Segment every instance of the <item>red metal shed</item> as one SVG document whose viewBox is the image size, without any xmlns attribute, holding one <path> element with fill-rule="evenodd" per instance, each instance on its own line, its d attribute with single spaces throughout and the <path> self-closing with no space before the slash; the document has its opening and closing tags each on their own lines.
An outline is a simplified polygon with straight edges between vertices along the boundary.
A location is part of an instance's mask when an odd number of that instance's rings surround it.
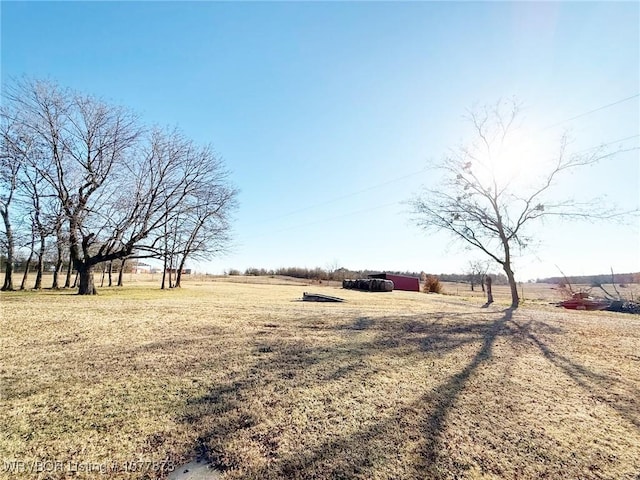
<svg viewBox="0 0 640 480">
<path fill-rule="evenodd" d="M 414 277 L 401 275 L 382 273 L 380 274 L 369 275 L 370 278 L 378 278 L 385 279 L 393 281 L 394 285 L 394 290 L 413 291 L 420 292 L 420 281 L 418 277 Z"/>
</svg>

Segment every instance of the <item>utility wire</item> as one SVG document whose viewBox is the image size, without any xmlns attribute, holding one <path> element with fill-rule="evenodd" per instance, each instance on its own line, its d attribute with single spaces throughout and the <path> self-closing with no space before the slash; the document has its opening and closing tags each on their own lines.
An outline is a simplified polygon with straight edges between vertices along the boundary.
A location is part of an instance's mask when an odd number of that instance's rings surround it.
<svg viewBox="0 0 640 480">
<path fill-rule="evenodd" d="M 343 214 L 303 224 L 293 226 L 252 237 L 246 240 L 253 240 L 259 238 L 263 238 L 268 235 L 282 233 L 287 231 L 294 230 L 328 222 L 345 217 L 377 210 L 393 205 L 400 205 L 402 202 L 392 202 L 374 207 L 350 212 Z M 278 219 L 334 202 L 341 199 L 351 197 L 366 191 L 374 189 L 412 176 L 424 172 L 426 168 L 422 170 L 379 184 L 339 197 L 314 205 L 303 208 L 272 219 L 272 221 Z M 619 143 L 631 139 L 640 137 L 640 134 L 635 134 L 603 144 L 596 145 L 573 153 L 578 154 L 599 148 L 605 147 L 612 144 Z"/>
<path fill-rule="evenodd" d="M 352 197 L 368 191 L 376 189 L 414 176 L 427 171 L 427 166 L 420 170 L 398 177 L 382 183 L 373 185 L 351 193 L 329 199 L 319 203 L 314 204 L 274 217 L 268 219 L 263 223 L 268 223 L 329 204 L 333 203 L 337 201 Z M 567 122 L 571 121 L 636 98 L 640 97 L 640 92 L 630 96 L 590 110 L 542 128 L 540 131 L 546 130 Z M 614 143 L 625 141 L 629 139 L 639 137 L 640 135 L 634 135 L 625 138 L 604 144 L 598 145 L 576 152 L 576 154 L 610 145 Z"/>
<path fill-rule="evenodd" d="M 252 240 L 274 234 L 282 233 L 288 231 L 307 227 L 332 221 L 338 219 L 381 209 L 394 205 L 401 205 L 401 202 L 395 201 L 380 205 L 346 213 L 302 224 L 289 227 L 283 229 L 262 234 L 252 237 L 245 240 Z"/>
<path fill-rule="evenodd" d="M 593 146 L 573 153 L 575 155 L 582 153 L 611 145 L 616 143 L 620 143 L 627 140 L 640 137 L 640 134 L 636 134 L 627 137 L 612 141 L 606 143 Z"/>
<path fill-rule="evenodd" d="M 640 96 L 640 92 L 636 94 L 605 105 L 596 108 L 588 111 L 560 121 L 548 126 L 541 129 L 541 131 L 549 129 L 562 124 L 585 116 L 599 111 L 625 102 L 631 100 Z"/>
<path fill-rule="evenodd" d="M 267 220 L 269 222 L 277 220 L 303 212 L 348 198 L 358 195 L 362 193 L 382 187 L 414 176 L 427 171 L 427 167 L 423 167 L 423 168 L 405 175 L 377 184 L 346 194 L 326 200 L 322 202 L 314 204 L 271 218 Z"/>
</svg>

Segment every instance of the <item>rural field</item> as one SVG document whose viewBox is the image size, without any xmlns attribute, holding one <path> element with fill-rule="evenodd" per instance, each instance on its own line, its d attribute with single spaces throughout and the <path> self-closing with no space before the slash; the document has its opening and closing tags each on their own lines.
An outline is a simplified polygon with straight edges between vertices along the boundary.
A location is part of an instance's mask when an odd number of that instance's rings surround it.
<svg viewBox="0 0 640 480">
<path fill-rule="evenodd" d="M 160 291 L 157 280 L 129 282 L 122 288 L 99 288 L 99 296 L 78 296 L 69 291 L 2 292 L 0 302 L 0 478 L 102 478 L 145 479 L 166 478 L 178 465 L 203 456 L 229 479 L 640 479 L 640 317 L 624 313 L 566 311 L 548 304 L 560 297 L 547 286 L 524 286 L 525 304 L 516 311 L 507 310 L 508 297 L 496 286 L 496 304 L 483 309 L 483 294 L 446 284 L 447 296 L 408 292 L 372 293 L 343 290 L 332 284 L 308 285 L 287 278 L 231 278 L 223 279 L 190 279 L 178 290 Z M 345 303 L 315 303 L 299 301 L 305 291 L 341 296 Z"/>
</svg>

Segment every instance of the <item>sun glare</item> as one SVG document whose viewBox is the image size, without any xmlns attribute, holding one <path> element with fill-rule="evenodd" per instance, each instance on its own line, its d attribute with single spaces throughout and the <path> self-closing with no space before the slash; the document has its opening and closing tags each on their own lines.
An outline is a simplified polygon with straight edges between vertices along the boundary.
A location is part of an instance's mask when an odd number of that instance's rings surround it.
<svg viewBox="0 0 640 480">
<path fill-rule="evenodd" d="M 517 184 L 526 185 L 539 176 L 554 157 L 553 147 L 558 148 L 558 143 L 546 138 L 529 130 L 522 128 L 512 132 L 502 141 L 495 141 L 490 152 L 481 157 L 481 163 L 485 166 L 482 180 L 495 180 L 500 186 Z"/>
</svg>

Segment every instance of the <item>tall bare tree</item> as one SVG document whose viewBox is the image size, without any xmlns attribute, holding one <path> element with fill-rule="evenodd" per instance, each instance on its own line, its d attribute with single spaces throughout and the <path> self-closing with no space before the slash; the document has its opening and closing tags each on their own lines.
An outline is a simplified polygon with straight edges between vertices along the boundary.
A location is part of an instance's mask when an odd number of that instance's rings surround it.
<svg viewBox="0 0 640 480">
<path fill-rule="evenodd" d="M 520 301 L 513 269 L 514 255 L 529 245 L 534 238 L 526 228 L 546 217 L 561 217 L 567 219 L 609 219 L 622 216 L 621 212 L 593 201 L 580 203 L 572 199 L 555 200 L 553 188 L 563 173 L 595 163 L 604 158 L 622 152 L 597 148 L 578 154 L 569 154 L 567 136 L 562 137 L 556 153 L 538 178 L 528 178 L 524 185 L 515 181 L 514 175 L 504 175 L 520 160 L 516 157 L 523 152 L 513 148 L 518 126 L 519 104 L 514 101 L 501 102 L 470 113 L 469 119 L 475 134 L 474 141 L 453 150 L 439 165 L 444 177 L 437 188 L 428 190 L 411 201 L 417 224 L 423 228 L 447 231 L 455 237 L 480 250 L 502 267 L 509 282 L 513 308 L 517 308 Z M 543 159 L 533 159 L 539 163 Z"/>
<path fill-rule="evenodd" d="M 22 194 L 24 209 L 28 211 L 31 224 L 32 236 L 30 255 L 27 264 L 29 264 L 35 251 L 35 240 L 38 239 L 36 278 L 33 289 L 41 289 L 44 271 L 44 260 L 47 239 L 54 231 L 55 218 L 49 210 L 55 209 L 56 198 L 45 191 L 47 185 L 39 171 L 28 161 L 24 161 L 20 179 L 20 190 Z M 21 289 L 23 289 L 27 275 L 28 267 L 26 267 Z"/>
<path fill-rule="evenodd" d="M 3 108 L 0 112 L 0 214 L 4 233 L 2 244 L 6 253 L 6 262 L 4 282 L 0 291 L 14 290 L 13 281 L 13 273 L 16 243 L 13 221 L 15 202 L 19 184 L 19 180 L 24 158 L 24 152 L 29 149 L 29 139 L 20 133 L 17 122 L 12 114 Z"/>
<path fill-rule="evenodd" d="M 186 202 L 176 250 L 177 259 L 176 278 L 174 287 L 180 287 L 182 276 L 188 258 L 193 259 L 206 259 L 225 251 L 229 243 L 230 215 L 237 206 L 236 197 L 238 192 L 228 185 L 227 174 L 210 150 L 206 149 L 201 154 L 203 161 L 207 159 L 210 167 L 207 182 L 194 192 L 190 199 Z"/>
<path fill-rule="evenodd" d="M 60 276 L 63 265 L 65 248 L 68 244 L 66 236 L 63 229 L 64 218 L 62 214 L 62 210 L 58 209 L 54 213 L 53 233 L 55 236 L 56 253 L 53 274 L 52 285 L 51 289 L 56 289 L 60 288 Z"/>
<path fill-rule="evenodd" d="M 51 82 L 25 80 L 9 86 L 3 91 L 8 111 L 16 118 L 20 126 L 37 144 L 37 154 L 28 156 L 28 162 L 42 177 L 63 211 L 73 265 L 79 276 L 79 294 L 96 294 L 93 275 L 93 268 L 101 263 L 129 257 L 135 249 L 143 246 L 149 252 L 158 246 L 166 226 L 174 220 L 186 199 L 207 180 L 207 168 L 198 156 L 194 144 L 179 132 L 156 129 L 145 131 L 134 114 L 125 108 L 111 105 L 99 99 L 62 88 Z"/>
<path fill-rule="evenodd" d="M 31 233 L 31 238 L 29 244 L 29 254 L 24 264 L 24 270 L 20 287 L 20 290 L 25 290 L 27 287 L 27 281 L 29 276 L 31 265 L 35 251 L 35 246 L 38 235 L 35 225 L 32 224 Z"/>
</svg>

